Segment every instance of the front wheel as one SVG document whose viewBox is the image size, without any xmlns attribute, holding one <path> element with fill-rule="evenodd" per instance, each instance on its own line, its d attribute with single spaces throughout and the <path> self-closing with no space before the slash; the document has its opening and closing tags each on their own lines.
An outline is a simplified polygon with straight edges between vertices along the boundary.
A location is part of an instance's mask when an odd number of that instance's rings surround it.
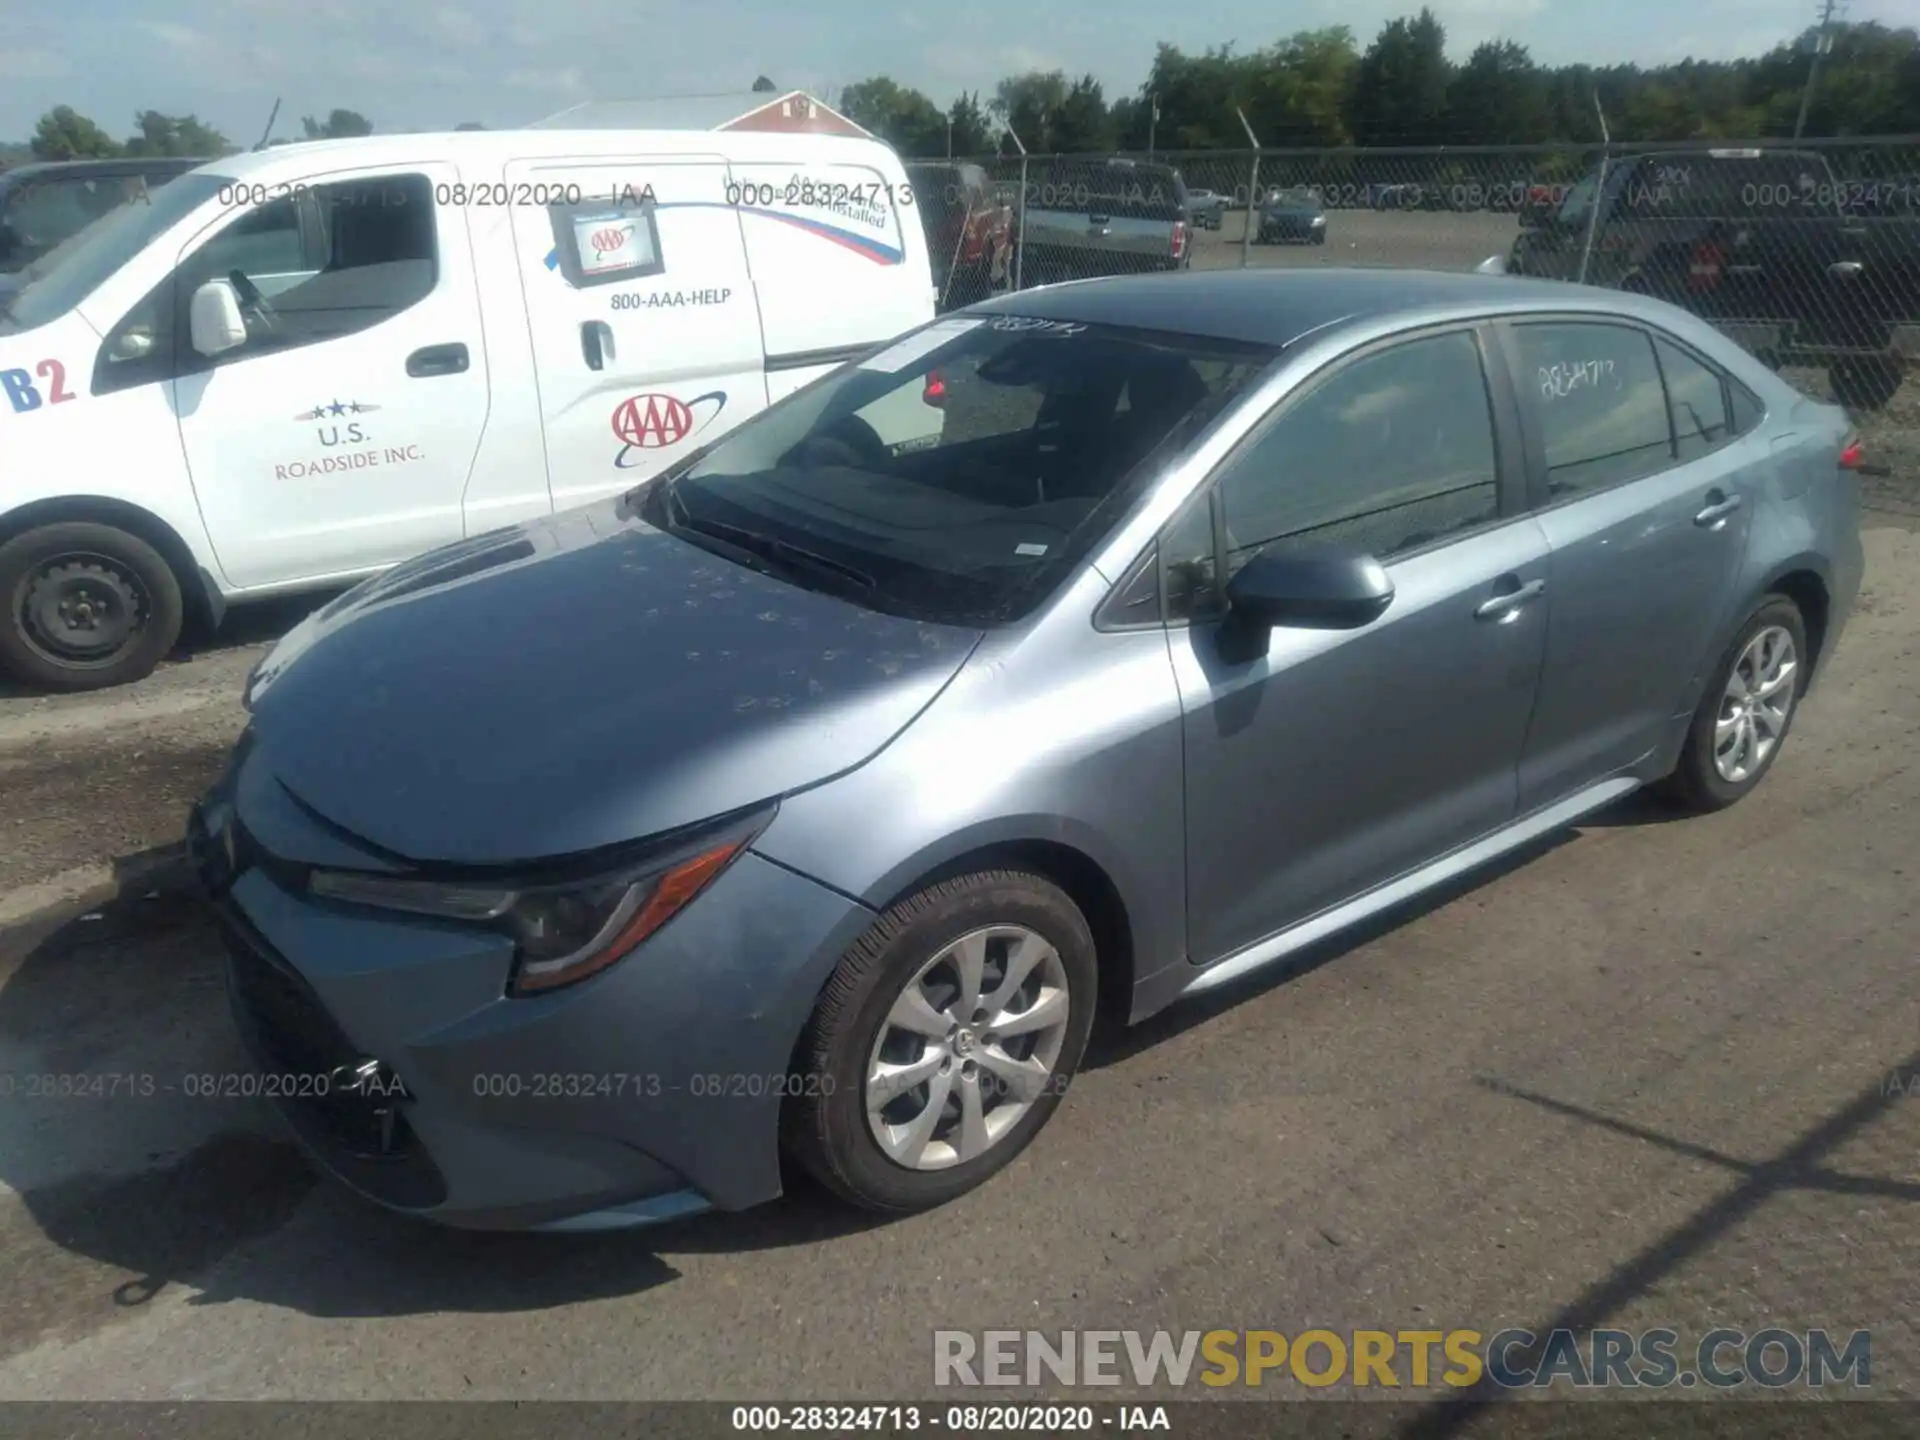
<svg viewBox="0 0 1920 1440">
<path fill-rule="evenodd" d="M 1797 604 L 1782 595 L 1770 596 L 1746 621 L 1717 667 L 1690 728 L 1678 766 L 1664 784 L 1668 794 L 1691 810 L 1710 812 L 1731 806 L 1756 788 L 1779 756 L 1808 678 L 1809 656 L 1803 618 Z"/>
<path fill-rule="evenodd" d="M 184 609 L 179 582 L 164 558 L 143 539 L 116 528 L 91 522 L 62 522 L 27 531 L 0 547 L 0 669 L 39 688 L 71 692 L 102 689 L 145 678 L 172 648 L 180 635 Z"/>
<path fill-rule="evenodd" d="M 1097 973 L 1094 943 L 1085 918 L 1063 891 L 1041 876 L 1011 871 L 976 872 L 933 885 L 895 906 L 846 954 L 827 986 L 799 1046 L 796 1069 L 808 1080 L 783 1117 L 787 1151 L 827 1188 L 863 1208 L 898 1214 L 940 1205 L 978 1187 L 1018 1155 L 1051 1117 L 1081 1060 L 1093 1022 Z"/>
</svg>

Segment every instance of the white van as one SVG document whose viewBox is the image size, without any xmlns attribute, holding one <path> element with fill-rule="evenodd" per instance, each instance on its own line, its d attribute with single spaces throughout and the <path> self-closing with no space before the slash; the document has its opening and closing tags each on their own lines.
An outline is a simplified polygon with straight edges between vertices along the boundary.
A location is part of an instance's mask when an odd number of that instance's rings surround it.
<svg viewBox="0 0 1920 1440">
<path fill-rule="evenodd" d="M 142 677 L 174 646 L 184 618 L 216 626 L 230 601 L 345 584 L 440 544 L 624 491 L 837 365 L 933 318 L 935 295 L 924 235 L 900 160 L 880 142 L 813 135 L 537 130 L 372 137 L 294 145 L 214 161 L 114 213 L 67 244 L 0 311 L 0 668 L 41 687 L 88 690 Z"/>
</svg>

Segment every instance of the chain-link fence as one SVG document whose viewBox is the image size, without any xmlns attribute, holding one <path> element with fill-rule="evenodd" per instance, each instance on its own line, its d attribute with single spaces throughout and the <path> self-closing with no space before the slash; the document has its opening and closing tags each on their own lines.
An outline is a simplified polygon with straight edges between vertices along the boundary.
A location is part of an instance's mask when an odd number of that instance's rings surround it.
<svg viewBox="0 0 1920 1440">
<path fill-rule="evenodd" d="M 1920 380 L 1901 382 L 1920 354 L 1920 137 L 1846 141 L 1344 150 L 1276 150 L 1112 156 L 1016 156 L 911 165 L 946 310 L 994 293 L 1083 277 L 1183 269 L 1379 266 L 1468 271 L 1492 260 L 1510 272 L 1652 293 L 1702 315 L 1813 393 L 1834 397 L 1863 416 L 1879 416 L 1910 436 L 1911 471 L 1920 469 Z"/>
</svg>

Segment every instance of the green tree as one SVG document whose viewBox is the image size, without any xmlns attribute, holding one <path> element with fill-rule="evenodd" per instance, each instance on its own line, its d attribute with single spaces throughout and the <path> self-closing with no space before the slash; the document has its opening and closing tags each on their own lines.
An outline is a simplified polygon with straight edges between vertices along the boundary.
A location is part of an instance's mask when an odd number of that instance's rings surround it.
<svg viewBox="0 0 1920 1440">
<path fill-rule="evenodd" d="M 1249 57 L 1247 115 L 1263 145 L 1342 146 L 1352 142 L 1346 112 L 1359 58 L 1349 27 L 1338 26 L 1298 32 Z"/>
<path fill-rule="evenodd" d="M 80 115 L 71 106 L 59 105 L 45 113 L 39 120 L 29 143 L 34 158 L 44 161 L 78 159 L 111 158 L 121 153 L 120 145 L 90 118 Z"/>
<path fill-rule="evenodd" d="M 303 117 L 302 124 L 305 139 L 312 140 L 365 136 L 373 133 L 373 126 L 365 117 L 351 110 L 337 108 L 330 111 L 324 122 L 318 121 L 312 116 Z"/>
<path fill-rule="evenodd" d="M 1056 152 L 1074 154 L 1092 154 L 1110 152 L 1115 146 L 1115 131 L 1111 114 L 1104 100 L 1100 83 L 1090 73 L 1073 83 L 1050 118 L 1048 124 L 1048 148 Z"/>
<path fill-rule="evenodd" d="M 841 92 L 839 109 L 849 118 L 889 143 L 901 156 L 930 157 L 945 154 L 947 119 L 931 99 L 916 89 L 901 86 L 887 76 L 878 76 L 847 85 Z"/>
<path fill-rule="evenodd" d="M 1551 138 L 1545 80 L 1525 47 L 1510 41 L 1490 41 L 1479 45 L 1451 80 L 1448 91 L 1445 131 L 1449 143 L 1476 144 L 1536 143 Z"/>
<path fill-rule="evenodd" d="M 135 114 L 136 133 L 125 142 L 124 153 L 135 156 L 200 157 L 213 158 L 233 153 L 236 147 L 221 133 L 199 121 L 195 115 L 170 116 L 156 110 L 147 110 Z"/>
<path fill-rule="evenodd" d="M 1360 60 L 1356 70 L 1350 123 L 1356 142 L 1363 145 L 1426 144 L 1443 142 L 1450 66 L 1445 56 L 1445 29 L 1430 9 L 1423 8 L 1416 17 L 1389 21 Z"/>
<path fill-rule="evenodd" d="M 956 156 L 984 156 L 992 149 L 994 141 L 993 127 L 976 91 L 960 94 L 953 102 L 947 114 L 952 154 Z"/>
<path fill-rule="evenodd" d="M 1001 79 L 989 109 L 1008 126 L 1030 153 L 1047 153 L 1058 149 L 1052 142 L 1051 126 L 1066 99 L 1070 88 L 1063 71 L 1033 72 Z"/>
</svg>

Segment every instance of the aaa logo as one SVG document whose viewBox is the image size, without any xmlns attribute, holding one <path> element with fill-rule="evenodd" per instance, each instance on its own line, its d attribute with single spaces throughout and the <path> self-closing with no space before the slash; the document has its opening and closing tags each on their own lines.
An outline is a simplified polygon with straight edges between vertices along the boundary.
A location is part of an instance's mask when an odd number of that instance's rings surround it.
<svg viewBox="0 0 1920 1440">
<path fill-rule="evenodd" d="M 612 418 L 612 428 L 623 447 L 615 460 L 616 468 L 632 468 L 645 460 L 634 451 L 658 450 L 674 446 L 707 428 L 725 407 L 726 395 L 716 390 L 687 401 L 669 395 L 653 393 L 632 396 L 617 407 Z"/>
</svg>

